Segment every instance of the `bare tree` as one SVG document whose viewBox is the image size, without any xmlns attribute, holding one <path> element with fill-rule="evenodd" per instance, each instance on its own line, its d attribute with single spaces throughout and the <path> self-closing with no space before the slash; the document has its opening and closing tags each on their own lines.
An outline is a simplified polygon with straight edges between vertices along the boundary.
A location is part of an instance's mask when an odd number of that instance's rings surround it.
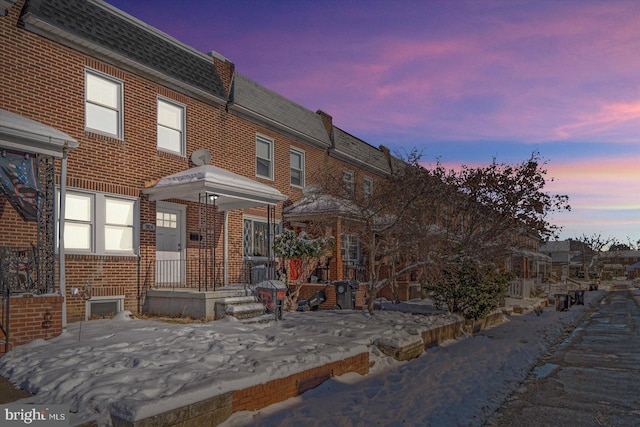
<svg viewBox="0 0 640 427">
<path fill-rule="evenodd" d="M 614 250 L 620 250 L 621 248 L 615 238 L 604 236 L 598 232 L 591 235 L 584 234 L 576 239 L 580 244 L 582 267 L 585 279 L 590 277 L 589 268 L 595 268 L 598 277 L 602 278 L 603 274 L 604 266 L 602 263 L 598 263 L 596 256 L 603 252 L 606 247 L 614 247 Z M 615 249 L 617 245 L 619 249 Z"/>
<path fill-rule="evenodd" d="M 373 312 L 375 298 L 383 287 L 394 283 L 399 276 L 411 271 L 418 274 L 436 303 L 469 318 L 480 318 L 497 305 L 509 279 L 504 263 L 520 236 L 528 234 L 544 238 L 554 235 L 559 229 L 548 221 L 548 215 L 555 210 L 570 209 L 567 196 L 547 194 L 544 190 L 546 183 L 545 161 L 536 152 L 524 163 L 511 165 L 495 162 L 486 167 L 462 167 L 457 171 L 445 169 L 440 163 L 433 169 L 427 169 L 421 163 L 420 154 L 414 150 L 404 160 L 404 166 L 395 171 L 369 195 L 361 192 L 338 171 L 326 170 L 324 175 L 316 178 L 332 207 L 320 221 L 342 219 L 342 231 L 356 234 L 366 254 L 369 273 L 368 282 L 368 311 Z"/>
<path fill-rule="evenodd" d="M 430 234 L 430 243 L 423 243 L 422 248 L 428 247 L 428 252 L 417 255 L 428 260 L 427 288 L 430 296 L 438 306 L 447 306 L 450 311 L 459 313 L 468 318 L 477 318 L 485 315 L 499 303 L 510 278 L 506 262 L 511 253 L 518 245 L 518 239 L 523 236 L 542 238 L 553 236 L 560 230 L 547 220 L 550 213 L 557 210 L 569 210 L 568 196 L 547 194 L 544 190 L 546 183 L 546 163 L 536 152 L 529 159 L 520 164 L 514 165 L 494 162 L 488 166 L 471 168 L 463 165 L 458 171 L 446 170 L 440 165 L 424 174 L 425 185 L 437 186 L 438 197 L 434 201 L 437 218 L 435 232 Z M 425 228 L 434 216 L 431 212 L 421 226 Z"/>
</svg>

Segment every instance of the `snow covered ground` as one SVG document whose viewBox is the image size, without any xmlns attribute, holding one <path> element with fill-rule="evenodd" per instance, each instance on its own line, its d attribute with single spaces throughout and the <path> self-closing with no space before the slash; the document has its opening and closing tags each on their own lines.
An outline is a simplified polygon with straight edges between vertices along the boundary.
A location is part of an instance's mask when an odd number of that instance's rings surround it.
<svg viewBox="0 0 640 427">
<path fill-rule="evenodd" d="M 439 313 L 423 301 L 395 306 L 385 304 L 385 309 L 370 316 L 364 312 L 338 311 L 286 313 L 285 320 L 264 325 L 245 325 L 231 319 L 207 323 L 178 324 L 132 318 L 126 312 L 113 319 L 71 324 L 65 334 L 48 341 L 39 340 L 17 348 L 0 359 L 0 375 L 36 395 L 21 402 L 70 405 L 73 425 L 95 419 L 101 425 L 109 424 L 109 412 L 126 419 L 139 419 L 204 399 L 210 396 L 260 383 L 367 351 L 375 363 L 369 375 L 349 374 L 335 378 L 300 396 L 255 412 L 238 412 L 223 424 L 228 427 L 250 425 L 270 426 L 331 425 L 480 425 L 524 379 L 531 366 L 551 344 L 564 336 L 565 326 L 578 320 L 587 308 L 602 295 L 601 291 L 586 293 L 587 307 L 577 306 L 566 312 L 556 312 L 551 306 L 540 316 L 530 313 L 520 316 L 510 316 L 506 322 L 472 337 L 466 337 L 429 350 L 412 362 L 398 362 L 381 354 L 373 344 L 377 338 L 402 339 L 428 329 L 457 320 L 455 316 Z M 396 309 L 430 314 L 418 315 L 401 312 Z"/>
</svg>

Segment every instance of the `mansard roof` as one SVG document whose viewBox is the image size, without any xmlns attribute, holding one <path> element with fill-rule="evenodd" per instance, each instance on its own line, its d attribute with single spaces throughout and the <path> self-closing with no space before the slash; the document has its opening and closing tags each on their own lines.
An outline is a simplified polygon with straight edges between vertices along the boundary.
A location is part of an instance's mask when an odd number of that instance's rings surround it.
<svg viewBox="0 0 640 427">
<path fill-rule="evenodd" d="M 188 91 L 221 103 L 227 101 L 223 83 L 214 66 L 212 58 L 188 46 L 110 5 L 100 0 L 28 0 L 21 16 L 26 29 L 126 69 L 131 67 L 138 73 L 161 79 L 171 87 Z"/>
<path fill-rule="evenodd" d="M 253 121 L 287 134 L 293 137 L 321 148 L 328 148 L 331 144 L 326 130 L 319 115 L 272 91 L 243 75 L 237 72 L 234 76 L 234 81 L 229 109 Z"/>
</svg>

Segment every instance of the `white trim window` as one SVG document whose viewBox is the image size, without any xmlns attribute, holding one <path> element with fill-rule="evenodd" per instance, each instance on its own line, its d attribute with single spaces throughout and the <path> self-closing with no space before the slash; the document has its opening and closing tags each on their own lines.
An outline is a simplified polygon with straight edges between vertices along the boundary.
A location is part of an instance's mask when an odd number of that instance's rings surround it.
<svg viewBox="0 0 640 427">
<path fill-rule="evenodd" d="M 119 139 L 123 138 L 122 126 L 123 120 L 123 82 L 109 76 L 87 69 L 85 72 L 85 129 Z"/>
<path fill-rule="evenodd" d="M 273 140 L 262 135 L 256 135 L 256 176 L 268 179 L 273 180 Z"/>
<path fill-rule="evenodd" d="M 157 97 L 157 149 L 184 156 L 186 151 L 185 128 L 186 106 L 177 103 L 161 97 Z"/>
<path fill-rule="evenodd" d="M 363 182 L 363 194 L 366 200 L 368 200 L 373 194 L 373 190 L 374 182 L 372 178 L 370 177 L 364 177 Z"/>
<path fill-rule="evenodd" d="M 94 212 L 94 197 L 90 194 L 67 192 L 65 206 L 65 249 L 72 251 L 78 251 L 91 252 L 93 248 Z"/>
<path fill-rule="evenodd" d="M 353 264 L 354 265 L 358 264 L 360 254 L 359 241 L 357 235 L 346 234 L 341 235 L 341 256 L 343 263 Z"/>
<path fill-rule="evenodd" d="M 343 182 L 345 194 L 345 197 L 351 198 L 354 196 L 355 182 L 355 175 L 353 171 L 349 170 L 343 170 Z"/>
<path fill-rule="evenodd" d="M 104 238 L 104 248 L 105 252 L 117 252 L 134 253 L 134 222 L 136 206 L 136 201 L 134 200 L 105 196 L 104 199 L 105 215 Z"/>
<path fill-rule="evenodd" d="M 299 150 L 291 148 L 290 151 L 290 185 L 298 187 L 304 187 L 305 183 L 305 153 Z"/>
<path fill-rule="evenodd" d="M 243 221 L 243 256 L 248 259 L 263 258 L 267 258 L 269 254 L 272 250 L 274 238 L 279 233 L 280 227 L 280 223 L 273 223 L 270 237 L 271 247 L 271 251 L 269 245 L 268 224 L 265 218 L 251 217 L 244 216 Z"/>
<path fill-rule="evenodd" d="M 105 254 L 120 255 L 132 255 L 136 253 L 139 240 L 139 231 L 137 225 L 139 221 L 139 204 L 137 199 L 102 193 L 96 193 L 68 190 L 66 194 L 65 209 L 65 251 L 72 253 L 89 253 L 99 255 Z"/>
</svg>

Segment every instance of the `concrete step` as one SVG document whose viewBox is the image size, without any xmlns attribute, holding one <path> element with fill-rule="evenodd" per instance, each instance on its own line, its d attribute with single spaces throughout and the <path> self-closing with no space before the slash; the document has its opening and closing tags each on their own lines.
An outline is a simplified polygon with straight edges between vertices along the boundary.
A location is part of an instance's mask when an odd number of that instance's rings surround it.
<svg viewBox="0 0 640 427">
<path fill-rule="evenodd" d="M 225 315 L 232 316 L 238 319 L 245 319 L 258 316 L 264 314 L 265 309 L 263 304 L 256 302 L 251 303 L 246 303 L 235 305 L 228 305 L 225 311 Z"/>
<path fill-rule="evenodd" d="M 264 305 L 258 302 L 254 296 L 232 296 L 234 297 L 224 298 L 216 301 L 214 309 L 214 319 L 217 320 L 224 318 L 226 316 L 231 316 L 240 319 L 245 319 L 262 315 L 265 311 Z"/>
<path fill-rule="evenodd" d="M 245 319 L 241 319 L 240 322 L 244 324 L 263 324 L 271 322 L 276 320 L 274 314 L 262 314 L 262 315 L 250 318 Z"/>
</svg>

